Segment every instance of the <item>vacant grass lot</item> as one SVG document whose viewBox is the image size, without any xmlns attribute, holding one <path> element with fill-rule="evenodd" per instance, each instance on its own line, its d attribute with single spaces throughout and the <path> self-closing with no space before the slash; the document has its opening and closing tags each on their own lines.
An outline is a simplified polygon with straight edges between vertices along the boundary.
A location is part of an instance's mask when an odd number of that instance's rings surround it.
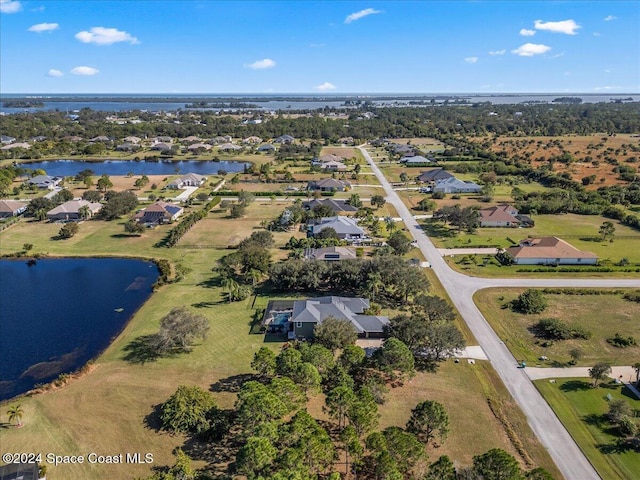
<svg viewBox="0 0 640 480">
<path fill-rule="evenodd" d="M 535 227 L 523 229 L 501 228 L 479 228 L 472 234 L 444 228 L 442 222 L 428 221 L 432 225 L 430 237 L 438 248 L 458 248 L 469 246 L 496 245 L 505 248 L 514 245 L 511 241 L 516 242 L 528 237 L 549 236 L 557 236 L 579 249 L 592 252 L 599 256 L 601 261 L 619 262 L 623 258 L 627 258 L 630 263 L 640 263 L 640 232 L 622 224 L 618 221 L 597 216 L 569 214 L 561 215 L 534 215 Z M 615 227 L 615 237 L 613 242 L 599 240 L 598 230 L 604 221 L 611 221 Z M 429 226 L 425 227 L 429 232 Z"/>
<path fill-rule="evenodd" d="M 224 218 L 214 212 L 190 231 L 175 249 L 153 248 L 171 226 L 148 230 L 140 237 L 122 236 L 122 222 L 91 221 L 81 224 L 79 233 L 70 240 L 52 241 L 60 226 L 54 224 L 21 222 L 0 234 L 2 253 L 17 252 L 27 240 L 35 244 L 33 252 L 47 252 L 57 255 L 113 255 L 169 258 L 180 267 L 185 276 L 180 282 L 164 286 L 145 303 L 111 345 L 93 364 L 89 372 L 64 387 L 30 397 L 21 398 L 25 427 L 18 429 L 0 425 L 3 451 L 54 452 L 61 455 L 76 455 L 89 453 L 114 454 L 130 452 L 153 452 L 155 466 L 174 464 L 173 450 L 180 445 L 196 459 L 193 466 L 200 467 L 213 460 L 211 454 L 195 448 L 182 437 L 159 433 L 154 409 L 182 384 L 196 384 L 213 391 L 219 406 L 231 408 L 235 402 L 234 384 L 249 373 L 252 356 L 265 342 L 265 336 L 249 334 L 253 314 L 252 299 L 229 304 L 212 271 L 217 259 L 230 250 L 202 247 L 212 244 L 229 244 L 251 233 L 263 218 L 269 218 L 277 213 L 271 203 L 257 201 L 248 208 L 247 217 L 238 221 Z M 534 437 L 521 413 L 513 403 L 488 363 L 466 364 L 449 362 L 436 373 L 420 373 L 407 386 L 390 391 L 388 403 L 381 407 L 382 425 L 405 424 L 411 408 L 420 401 L 431 398 L 443 401 L 451 418 L 452 433 L 442 447 L 430 452 L 432 459 L 446 452 L 463 466 L 475 455 L 495 446 L 516 453 L 514 445 L 522 443 L 534 463 L 557 473 L 549 457 Z M 156 332 L 161 318 L 175 306 L 187 306 L 208 318 L 211 328 L 209 336 L 189 354 L 141 364 L 128 359 L 131 343 L 141 336 Z M 149 475 L 149 465 L 124 465 L 96 466 L 86 465 L 49 467 L 47 476 L 52 480 L 125 479 Z M 258 297 L 255 307 L 266 306 L 267 297 Z M 506 432 L 504 421 L 510 424 L 511 440 Z M 5 412 L 13 402 L 5 402 L 0 407 Z M 265 343 L 276 351 L 281 343 Z M 487 399 L 491 399 L 495 414 L 489 408 Z M 320 404 L 315 399 L 310 406 Z"/>
<path fill-rule="evenodd" d="M 619 295 L 568 295 L 545 294 L 548 301 L 548 308 L 540 314 L 528 315 L 514 312 L 509 308 L 503 308 L 525 289 L 486 289 L 475 293 L 474 300 L 485 317 L 516 358 L 524 360 L 531 364 L 540 363 L 547 365 L 556 363 L 564 364 L 571 359 L 569 351 L 576 347 L 583 353 L 583 357 L 577 365 L 589 366 L 601 361 L 616 365 L 630 365 L 640 360 L 640 346 L 619 348 L 607 343 L 606 339 L 614 336 L 616 332 L 625 337 L 632 336 L 640 341 L 640 304 L 625 300 Z M 551 342 L 551 346 L 543 347 L 544 340 L 538 340 L 529 329 L 542 318 L 557 318 L 572 326 L 580 326 L 592 333 L 592 339 L 578 339 Z M 538 360 L 540 356 L 547 356 L 550 360 L 542 363 Z"/>
<path fill-rule="evenodd" d="M 603 416 L 608 410 L 608 394 L 612 400 L 626 400 L 636 412 L 640 406 L 640 402 L 623 387 L 614 383 L 606 384 L 599 388 L 592 388 L 587 379 L 558 379 L 555 384 L 543 379 L 534 383 L 603 479 L 612 480 L 617 479 L 636 480 L 640 471 L 640 455 L 631 449 L 619 448 L 616 443 L 617 437 L 612 434 L 611 427 Z"/>
</svg>

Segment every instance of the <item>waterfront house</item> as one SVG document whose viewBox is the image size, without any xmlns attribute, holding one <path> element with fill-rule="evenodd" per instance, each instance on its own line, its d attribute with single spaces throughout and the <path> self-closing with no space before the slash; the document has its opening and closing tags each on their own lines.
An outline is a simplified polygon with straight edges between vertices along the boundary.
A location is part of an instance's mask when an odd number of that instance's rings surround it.
<svg viewBox="0 0 640 480">
<path fill-rule="evenodd" d="M 76 221 L 81 220 L 82 215 L 81 211 L 85 206 L 89 212 L 87 218 L 90 218 L 99 212 L 102 208 L 102 204 L 89 202 L 85 200 L 72 200 L 64 203 L 47 212 L 47 219 L 52 222 L 59 221 Z"/>
<path fill-rule="evenodd" d="M 173 181 L 166 186 L 166 188 L 173 189 L 183 189 L 189 187 L 199 187 L 203 185 L 207 181 L 207 177 L 198 174 L 192 173 L 188 173 Z"/>
<path fill-rule="evenodd" d="M 27 181 L 27 185 L 33 186 L 39 189 L 44 189 L 53 190 L 62 181 L 62 177 L 57 177 L 46 175 L 38 175 L 33 177 Z"/>
<path fill-rule="evenodd" d="M 26 210 L 27 204 L 22 202 L 12 200 L 4 199 L 0 199 L 0 218 L 6 218 L 16 216 L 22 214 Z"/>
</svg>

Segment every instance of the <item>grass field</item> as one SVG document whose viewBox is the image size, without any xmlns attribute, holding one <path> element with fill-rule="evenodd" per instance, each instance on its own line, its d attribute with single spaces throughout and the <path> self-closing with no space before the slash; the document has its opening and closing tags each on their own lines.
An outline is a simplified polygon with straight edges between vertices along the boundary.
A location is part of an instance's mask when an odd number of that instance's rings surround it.
<svg viewBox="0 0 640 480">
<path fill-rule="evenodd" d="M 617 447 L 616 438 L 612 433 L 611 427 L 603 416 L 608 410 L 608 395 L 614 400 L 625 400 L 637 411 L 640 407 L 640 402 L 622 386 L 611 383 L 598 388 L 592 388 L 586 379 L 558 379 L 554 384 L 545 379 L 534 382 L 536 386 L 602 478 L 609 480 L 636 480 L 640 471 L 640 455 L 631 449 Z"/>
<path fill-rule="evenodd" d="M 478 246 L 487 245 L 496 245 L 505 248 L 513 245 L 510 239 L 516 242 L 530 236 L 534 237 L 543 236 L 557 236 L 565 240 L 578 249 L 592 252 L 599 256 L 602 263 L 608 261 L 615 263 L 626 257 L 630 263 L 640 263 L 640 232 L 622 224 L 616 220 L 607 219 L 599 216 L 565 214 L 563 215 L 534 215 L 535 227 L 525 229 L 495 228 L 479 228 L 472 235 L 465 232 L 443 231 L 441 222 L 431 222 L 435 228 L 431 228 L 431 238 L 438 248 L 460 248 L 470 245 Z M 598 236 L 598 230 L 604 221 L 611 221 L 615 227 L 615 237 L 613 242 L 596 240 Z M 428 232 L 430 227 L 424 227 Z"/>
<path fill-rule="evenodd" d="M 605 339 L 613 337 L 617 333 L 625 337 L 632 336 L 640 340 L 640 304 L 625 300 L 619 295 L 581 295 L 547 294 L 548 308 L 540 314 L 528 315 L 514 312 L 509 308 L 504 307 L 525 289 L 486 289 L 475 293 L 474 300 L 485 317 L 495 331 L 506 344 L 515 358 L 525 360 L 528 364 L 557 365 L 565 365 L 571 358 L 568 351 L 577 347 L 583 354 L 583 358 L 578 361 L 578 365 L 589 366 L 601 361 L 616 365 L 631 365 L 640 360 L 640 345 L 620 349 L 608 343 Z M 569 325 L 582 327 L 593 334 L 591 339 L 576 339 L 551 342 L 551 346 L 543 347 L 544 340 L 538 340 L 529 329 L 542 318 L 558 318 Z M 544 355 L 550 360 L 542 362 L 538 359 Z"/>
<path fill-rule="evenodd" d="M 174 463 L 173 449 L 179 446 L 198 459 L 193 466 L 200 467 L 213 459 L 205 453 L 198 453 L 180 437 L 158 432 L 154 409 L 181 384 L 196 384 L 213 391 L 218 404 L 226 409 L 233 406 L 235 396 L 230 385 L 251 371 L 249 365 L 255 351 L 264 344 L 278 350 L 280 343 L 265 343 L 265 336 L 249 334 L 253 311 L 250 300 L 229 304 L 212 271 L 215 261 L 230 250 L 204 247 L 210 245 L 229 245 L 254 231 L 262 219 L 274 217 L 278 213 L 270 201 L 257 200 L 249 206 L 245 219 L 231 220 L 214 212 L 197 224 L 174 249 L 152 247 L 171 229 L 169 225 L 147 230 L 139 237 L 123 236 L 122 222 L 82 222 L 79 234 L 68 240 L 53 241 L 60 225 L 37 222 L 21 222 L 0 233 L 1 253 L 18 252 L 26 241 L 34 244 L 33 253 L 47 252 L 52 255 L 113 255 L 166 258 L 181 268 L 185 276 L 180 282 L 164 286 L 146 302 L 112 344 L 92 365 L 88 372 L 61 388 L 30 397 L 21 398 L 25 427 L 18 429 L 0 425 L 3 451 L 55 452 L 60 455 L 69 454 L 143 452 L 153 453 L 155 466 Z M 526 422 L 489 365 L 482 362 L 472 365 L 449 363 L 443 365 L 438 373 L 421 373 L 403 388 L 395 388 L 389 395 L 389 401 L 381 409 L 382 425 L 404 424 L 411 408 L 424 399 L 437 399 L 444 402 L 452 420 L 452 433 L 443 446 L 430 453 L 433 459 L 442 454 L 448 454 L 462 465 L 468 464 L 473 455 L 498 446 L 516 454 L 516 445 L 524 445 L 533 463 L 557 473 L 549 457 L 533 435 Z M 209 336 L 189 354 L 141 364 L 126 360 L 129 345 L 138 337 L 156 332 L 161 318 L 174 306 L 188 306 L 208 318 L 211 328 Z M 50 480 L 126 479 L 150 474 L 148 465 L 86 465 L 50 467 L 47 476 Z M 294 233 L 275 236 L 280 245 Z M 258 297 L 255 307 L 266 305 L 268 297 Z M 432 279 L 434 293 L 439 293 L 437 279 Z M 13 402 L 4 402 L 0 407 L 3 413 Z M 314 399 L 309 407 L 320 404 Z"/>
</svg>

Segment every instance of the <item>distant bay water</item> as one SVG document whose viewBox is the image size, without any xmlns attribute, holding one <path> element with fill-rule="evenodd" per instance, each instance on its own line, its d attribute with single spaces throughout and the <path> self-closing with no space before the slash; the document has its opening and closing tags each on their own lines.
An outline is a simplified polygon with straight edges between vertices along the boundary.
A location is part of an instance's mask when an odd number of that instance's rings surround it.
<svg viewBox="0 0 640 480">
<path fill-rule="evenodd" d="M 204 175 L 213 175 L 222 170 L 228 173 L 241 172 L 251 164 L 244 162 L 203 160 L 199 161 L 153 161 L 117 160 L 93 161 L 62 160 L 34 162 L 20 164 L 21 167 L 32 169 L 42 169 L 50 176 L 74 176 L 83 170 L 90 169 L 97 175 L 108 174 L 106 175 L 122 176 L 130 174 L 137 175 L 171 175 L 193 173 Z"/>
<path fill-rule="evenodd" d="M 152 286 L 158 276 L 158 270 L 154 263 L 139 260 L 116 258 L 66 258 L 62 259 L 40 259 L 30 266 L 26 259 L 12 260 L 0 260 L 0 290 L 2 297 L 0 312 L 0 400 L 10 398 L 32 389 L 35 385 L 52 381 L 61 374 L 75 371 L 102 352 L 121 331 L 135 312 L 152 294 Z"/>
<path fill-rule="evenodd" d="M 230 94 L 226 95 L 218 94 L 179 94 L 86 94 L 82 95 L 60 94 L 2 94 L 1 99 L 5 101 L 20 98 L 26 98 L 43 103 L 43 107 L 29 108 L 17 108 L 0 106 L 0 111 L 7 114 L 16 113 L 55 110 L 71 112 L 86 108 L 98 111 L 120 112 L 134 110 L 159 111 L 174 111 L 185 108 L 192 99 L 215 102 L 233 101 L 248 102 L 258 106 L 247 110 L 285 110 L 320 109 L 330 107 L 338 108 L 344 106 L 345 100 L 371 101 L 377 105 L 407 105 L 410 100 L 427 100 L 434 99 L 437 104 L 445 101 L 466 100 L 470 102 L 490 102 L 494 104 L 516 104 L 536 102 L 552 103 L 557 97 L 580 97 L 584 103 L 597 103 L 630 98 L 634 101 L 640 101 L 640 94 L 572 94 L 568 93 L 548 94 L 384 94 L 377 95 L 367 94 L 304 95 Z M 240 110 L 235 108 L 209 108 L 213 111 L 228 110 Z"/>
</svg>

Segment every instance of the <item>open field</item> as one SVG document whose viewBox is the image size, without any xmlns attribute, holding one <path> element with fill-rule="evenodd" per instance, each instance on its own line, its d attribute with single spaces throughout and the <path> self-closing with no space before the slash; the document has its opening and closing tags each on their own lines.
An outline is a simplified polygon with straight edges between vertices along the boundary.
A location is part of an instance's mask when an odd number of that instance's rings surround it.
<svg viewBox="0 0 640 480">
<path fill-rule="evenodd" d="M 625 337 L 632 336 L 640 341 L 640 304 L 625 300 L 619 294 L 585 295 L 546 294 L 549 306 L 543 313 L 528 315 L 514 312 L 506 306 L 525 289 L 485 289 L 476 293 L 474 297 L 475 302 L 495 331 L 506 344 L 516 359 L 521 359 L 532 365 L 536 363 L 546 365 L 566 364 L 571 358 L 569 352 L 574 348 L 578 348 L 584 356 L 577 363 L 581 366 L 590 366 L 601 361 L 616 365 L 630 365 L 640 360 L 640 345 L 620 349 L 606 342 L 617 333 Z M 580 326 L 592 334 L 590 339 L 575 339 L 549 342 L 550 346 L 544 347 L 544 340 L 537 339 L 529 329 L 542 318 L 557 318 L 571 326 Z M 540 356 L 548 357 L 548 361 L 539 361 Z"/>
<path fill-rule="evenodd" d="M 616 220 L 608 219 L 594 215 L 562 214 L 564 215 L 534 215 L 535 226 L 531 228 L 478 228 L 475 233 L 457 232 L 443 228 L 442 222 L 429 221 L 425 227 L 435 245 L 439 248 L 462 248 L 466 246 L 498 246 L 504 248 L 509 247 L 521 240 L 530 236 L 534 237 L 543 236 L 558 236 L 580 250 L 589 251 L 598 255 L 602 263 L 608 261 L 615 263 L 625 257 L 631 264 L 640 263 L 640 232 L 620 223 Z M 599 240 L 599 229 L 604 221 L 611 221 L 615 227 L 615 237 L 613 242 Z"/>
<path fill-rule="evenodd" d="M 616 160 L 621 164 L 628 164 L 636 168 L 640 155 L 628 146 L 633 146 L 637 148 L 640 144 L 640 138 L 625 134 L 618 134 L 614 136 L 609 136 L 605 133 L 585 136 L 570 135 L 554 137 L 498 137 L 496 141 L 491 144 L 490 150 L 496 152 L 504 151 L 510 156 L 517 155 L 531 159 L 533 166 L 540 166 L 548 163 L 550 157 L 559 156 L 565 151 L 571 154 L 576 161 L 568 164 L 557 162 L 553 163 L 553 171 L 560 173 L 569 173 L 575 181 L 580 181 L 584 176 L 596 175 L 596 181 L 587 188 L 596 190 L 599 186 L 628 183 L 618 178 L 618 174 L 613 171 L 615 164 L 609 163 L 608 159 Z M 471 139 L 480 142 L 487 141 L 486 137 Z"/>
<path fill-rule="evenodd" d="M 358 150 L 354 147 L 323 147 L 320 152 L 320 156 L 332 154 L 337 155 L 347 160 L 351 159 L 362 160 L 362 157 Z"/>
<path fill-rule="evenodd" d="M 534 383 L 603 479 L 612 480 L 616 479 L 631 480 L 637 479 L 640 471 L 640 455 L 631 449 L 618 447 L 616 443 L 617 437 L 613 435 L 604 415 L 608 410 L 608 394 L 612 400 L 623 400 L 631 404 L 631 407 L 637 411 L 640 406 L 640 402 L 625 388 L 614 383 L 606 384 L 599 388 L 592 388 L 586 379 L 558 379 L 555 384 L 543 379 Z"/>
<path fill-rule="evenodd" d="M 166 258 L 172 260 L 185 274 L 180 282 L 163 286 L 136 314 L 121 334 L 84 375 L 65 386 L 39 395 L 21 398 L 25 427 L 18 429 L 2 429 L 2 448 L 11 451 L 55 452 L 59 454 L 141 452 L 152 452 L 156 466 L 174 463 L 173 448 L 181 446 L 196 459 L 193 466 L 200 467 L 211 458 L 199 453 L 182 437 L 158 433 L 154 408 L 163 401 L 181 384 L 196 384 L 213 391 L 219 406 L 232 408 L 235 396 L 227 384 L 250 372 L 249 364 L 255 351 L 266 342 L 263 335 L 249 335 L 252 314 L 251 299 L 242 302 L 228 303 L 211 270 L 220 256 L 229 252 L 225 249 L 199 248 L 208 245 L 228 245 L 250 234 L 264 218 L 270 218 L 277 213 L 269 201 L 257 200 L 249 206 L 247 216 L 239 221 L 223 218 L 215 211 L 195 226 L 181 241 L 177 249 L 153 248 L 154 243 L 162 239 L 171 226 L 149 229 L 140 237 L 124 236 L 121 222 L 92 221 L 81 223 L 79 234 L 66 241 L 50 240 L 60 228 L 57 224 L 21 222 L 0 234 L 2 253 L 18 252 L 26 240 L 34 244 L 33 252 L 47 252 L 54 255 L 115 255 Z M 452 419 L 452 433 L 443 446 L 430 453 L 433 459 L 445 452 L 464 465 L 476 454 L 497 446 L 516 453 L 502 425 L 506 417 L 534 463 L 556 473 L 555 467 L 535 438 L 488 364 L 471 365 L 448 362 L 436 373 L 421 373 L 403 388 L 393 389 L 381 411 L 384 425 L 404 424 L 411 408 L 421 400 L 432 398 L 447 402 L 447 410 Z M 127 361 L 128 345 L 137 338 L 157 331 L 160 320 L 172 307 L 187 305 L 210 319 L 211 329 L 208 338 L 191 353 L 142 364 Z M 149 465 L 123 465 L 101 466 L 83 465 L 49 468 L 47 477 L 53 480 L 84 480 L 94 478 L 128 479 L 149 474 Z M 499 419 L 489 410 L 488 398 L 499 410 Z M 294 233 L 276 235 L 280 245 Z M 258 297 L 255 307 L 265 306 L 268 297 Z M 266 343 L 276 350 L 281 344 Z"/>
</svg>

